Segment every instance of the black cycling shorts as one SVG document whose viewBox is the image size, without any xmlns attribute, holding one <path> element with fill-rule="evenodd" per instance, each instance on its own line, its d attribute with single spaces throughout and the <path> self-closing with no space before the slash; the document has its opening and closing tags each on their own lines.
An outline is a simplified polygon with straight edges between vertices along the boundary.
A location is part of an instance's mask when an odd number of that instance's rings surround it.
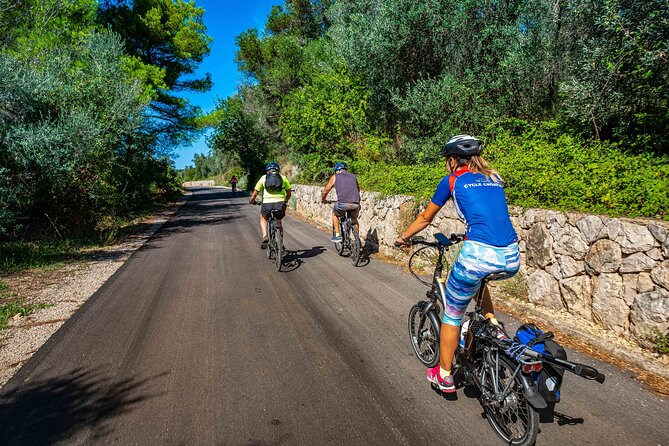
<svg viewBox="0 0 669 446">
<path fill-rule="evenodd" d="M 281 220 L 285 215 L 286 207 L 287 207 L 285 202 L 279 202 L 275 203 L 262 203 L 260 212 L 262 216 L 266 219 L 268 219 L 272 210 L 276 210 L 280 211 L 276 214 L 276 219 Z"/>
</svg>

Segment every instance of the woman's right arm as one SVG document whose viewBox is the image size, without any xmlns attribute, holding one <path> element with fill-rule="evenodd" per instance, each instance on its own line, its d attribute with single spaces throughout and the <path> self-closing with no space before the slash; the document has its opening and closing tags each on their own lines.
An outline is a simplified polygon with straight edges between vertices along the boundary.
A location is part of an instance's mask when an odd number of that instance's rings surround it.
<svg viewBox="0 0 669 446">
<path fill-rule="evenodd" d="M 410 238 L 417 234 L 429 226 L 432 221 L 442 207 L 430 202 L 425 210 L 419 214 L 415 221 L 405 230 L 397 240 L 396 243 L 403 246 L 407 246 L 409 244 Z"/>
</svg>

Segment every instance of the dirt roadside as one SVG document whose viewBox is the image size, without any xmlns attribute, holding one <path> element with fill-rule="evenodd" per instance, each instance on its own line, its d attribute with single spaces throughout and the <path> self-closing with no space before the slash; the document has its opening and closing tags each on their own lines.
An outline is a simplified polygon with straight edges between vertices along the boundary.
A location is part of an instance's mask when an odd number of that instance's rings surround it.
<svg viewBox="0 0 669 446">
<path fill-rule="evenodd" d="M 123 265 L 126 260 L 150 238 L 173 215 L 190 199 L 192 193 L 188 192 L 183 197 L 169 204 L 162 210 L 144 219 L 130 230 L 130 233 L 113 245 L 84 251 L 82 259 L 54 269 L 28 270 L 6 276 L 1 279 L 28 304 L 39 305 L 47 306 L 24 317 L 17 316 L 10 321 L 7 329 L 0 333 L 0 389 L 14 374 L 60 327 L 85 302 Z"/>
</svg>

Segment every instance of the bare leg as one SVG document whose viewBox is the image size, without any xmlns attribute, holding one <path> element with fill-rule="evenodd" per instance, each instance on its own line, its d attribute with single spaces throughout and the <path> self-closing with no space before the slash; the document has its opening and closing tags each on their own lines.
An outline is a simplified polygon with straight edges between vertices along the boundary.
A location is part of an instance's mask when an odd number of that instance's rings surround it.
<svg viewBox="0 0 669 446">
<path fill-rule="evenodd" d="M 268 223 L 267 225 L 267 221 L 261 214 L 260 219 L 260 224 L 261 228 L 262 236 L 263 239 L 267 238 L 267 229 Z"/>
<path fill-rule="evenodd" d="M 491 319 L 495 318 L 494 307 L 492 302 L 490 293 L 489 288 L 486 283 L 486 285 L 483 291 L 483 297 L 482 308 L 485 319 Z"/>
<path fill-rule="evenodd" d="M 444 324 L 442 322 L 440 333 L 440 365 L 443 370 L 451 370 L 454 356 L 459 341 L 460 327 Z M 490 319 L 495 318 L 494 309 L 487 283 L 483 291 L 483 298 L 482 307 L 485 318 Z"/>
<path fill-rule="evenodd" d="M 459 326 L 448 325 L 442 323 L 440 333 L 440 365 L 443 370 L 451 371 L 452 367 L 452 364 L 454 356 L 458 343 L 460 330 Z"/>
<path fill-rule="evenodd" d="M 332 217 L 332 221 L 334 230 L 334 234 L 337 236 L 341 234 L 339 234 L 340 232 L 339 219 L 333 212 Z"/>
</svg>

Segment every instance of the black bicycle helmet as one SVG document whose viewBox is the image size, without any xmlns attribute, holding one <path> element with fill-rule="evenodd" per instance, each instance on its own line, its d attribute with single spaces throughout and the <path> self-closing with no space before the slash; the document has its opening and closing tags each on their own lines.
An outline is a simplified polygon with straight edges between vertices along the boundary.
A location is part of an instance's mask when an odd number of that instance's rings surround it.
<svg viewBox="0 0 669 446">
<path fill-rule="evenodd" d="M 448 140 L 445 144 L 441 154 L 446 157 L 453 155 L 460 157 L 468 157 L 481 154 L 483 146 L 481 141 L 473 136 L 464 134 L 455 136 Z"/>
</svg>

